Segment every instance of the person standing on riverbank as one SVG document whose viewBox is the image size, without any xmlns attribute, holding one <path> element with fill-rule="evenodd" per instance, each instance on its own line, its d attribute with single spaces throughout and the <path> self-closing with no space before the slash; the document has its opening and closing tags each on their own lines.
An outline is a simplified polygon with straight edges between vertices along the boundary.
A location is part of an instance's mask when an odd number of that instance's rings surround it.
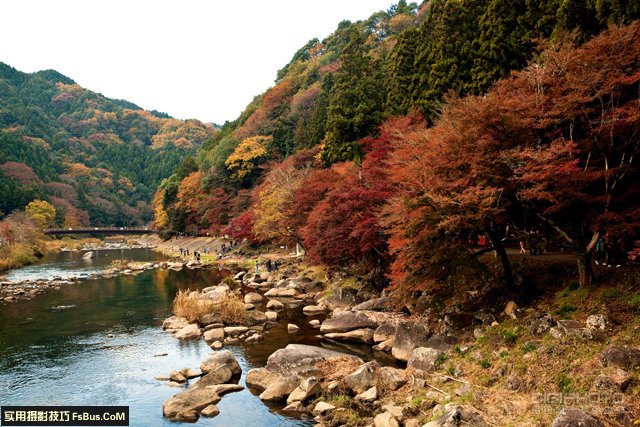
<svg viewBox="0 0 640 427">
<path fill-rule="evenodd" d="M 259 274 L 259 262 L 257 259 L 255 262 L 255 274 Z"/>
</svg>

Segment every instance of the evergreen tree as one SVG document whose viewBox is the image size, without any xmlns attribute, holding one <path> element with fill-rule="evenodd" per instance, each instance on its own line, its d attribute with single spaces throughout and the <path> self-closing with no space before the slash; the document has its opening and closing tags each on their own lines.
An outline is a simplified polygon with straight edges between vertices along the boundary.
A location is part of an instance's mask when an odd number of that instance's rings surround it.
<svg viewBox="0 0 640 427">
<path fill-rule="evenodd" d="M 335 79 L 330 93 L 327 114 L 325 145 L 322 154 L 323 160 L 328 163 L 358 159 L 361 155 L 357 140 L 372 133 L 381 120 L 386 95 L 380 61 L 372 59 L 368 54 L 363 34 L 356 29 L 352 29 L 349 35 L 349 39 L 342 56 L 342 64 L 335 74 Z"/>
</svg>

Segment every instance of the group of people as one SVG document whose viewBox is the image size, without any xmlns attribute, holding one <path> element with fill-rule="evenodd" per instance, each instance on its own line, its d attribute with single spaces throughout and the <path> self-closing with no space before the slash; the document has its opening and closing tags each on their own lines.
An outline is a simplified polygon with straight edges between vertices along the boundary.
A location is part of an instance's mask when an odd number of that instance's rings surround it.
<svg viewBox="0 0 640 427">
<path fill-rule="evenodd" d="M 596 265 L 601 265 L 609 267 L 621 267 L 627 258 L 621 247 L 620 242 L 616 239 L 614 235 L 608 232 L 603 233 L 596 242 L 594 250 L 594 258 Z"/>
<path fill-rule="evenodd" d="M 525 253 L 529 252 L 530 255 L 541 255 L 544 251 L 544 241 L 542 236 L 539 230 L 533 229 L 526 233 L 526 245 L 524 239 L 519 240 L 520 253 Z"/>
<path fill-rule="evenodd" d="M 267 273 L 276 272 L 278 272 L 281 262 L 280 260 L 276 260 L 272 262 L 272 260 L 268 258 L 265 262 L 261 262 L 261 259 L 257 259 L 255 262 L 255 273 L 259 275 L 260 269 L 260 264 L 264 264 Z"/>
</svg>

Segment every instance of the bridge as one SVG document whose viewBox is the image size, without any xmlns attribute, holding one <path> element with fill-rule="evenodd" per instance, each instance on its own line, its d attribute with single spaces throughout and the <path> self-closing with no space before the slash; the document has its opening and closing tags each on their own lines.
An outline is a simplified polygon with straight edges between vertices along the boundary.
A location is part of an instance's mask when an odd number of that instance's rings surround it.
<svg viewBox="0 0 640 427">
<path fill-rule="evenodd" d="M 51 229 L 43 231 L 45 235 L 79 235 L 83 234 L 96 235 L 137 235 L 154 234 L 159 231 L 145 228 L 131 228 L 123 227 L 101 228 L 96 227 L 94 228 L 79 228 L 57 229 Z"/>
</svg>

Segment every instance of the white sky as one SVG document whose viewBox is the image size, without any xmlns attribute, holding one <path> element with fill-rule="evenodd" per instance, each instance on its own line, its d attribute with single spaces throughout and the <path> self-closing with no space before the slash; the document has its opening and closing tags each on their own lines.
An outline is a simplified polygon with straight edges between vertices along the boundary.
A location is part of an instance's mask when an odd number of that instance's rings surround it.
<svg viewBox="0 0 640 427">
<path fill-rule="evenodd" d="M 146 0 L 7 0 L 1 4 L 2 22 L 0 29 L 0 61 L 25 72 L 54 69 L 71 78 L 84 87 L 112 98 L 126 99 L 146 109 L 157 109 L 180 119 L 193 118 L 221 124 L 226 120 L 233 120 L 254 97 L 273 85 L 277 70 L 286 65 L 297 50 L 314 37 L 321 39 L 332 33 L 343 18 L 353 21 L 365 19 L 378 10 L 387 10 L 396 0 L 325 0 L 321 1 L 287 0 L 246 0 L 242 1 L 198 0 L 153 1 Z"/>
</svg>

